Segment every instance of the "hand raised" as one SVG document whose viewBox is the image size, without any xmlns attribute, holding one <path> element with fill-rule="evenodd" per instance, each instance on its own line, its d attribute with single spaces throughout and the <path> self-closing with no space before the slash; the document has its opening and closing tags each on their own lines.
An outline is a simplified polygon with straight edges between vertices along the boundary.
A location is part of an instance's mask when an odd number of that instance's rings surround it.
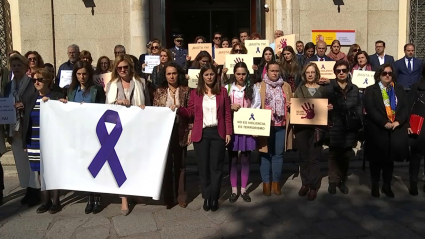
<svg viewBox="0 0 425 239">
<path fill-rule="evenodd" d="M 304 111 L 306 112 L 306 116 L 300 118 L 303 119 L 313 119 L 315 117 L 314 104 L 309 105 L 311 104 L 309 103 L 303 103 L 305 104 L 301 106 Z"/>
</svg>

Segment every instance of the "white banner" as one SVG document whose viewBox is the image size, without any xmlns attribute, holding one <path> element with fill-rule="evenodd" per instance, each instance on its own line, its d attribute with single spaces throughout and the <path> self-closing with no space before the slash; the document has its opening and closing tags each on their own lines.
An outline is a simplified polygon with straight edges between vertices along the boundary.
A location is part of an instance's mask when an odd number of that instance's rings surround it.
<svg viewBox="0 0 425 239">
<path fill-rule="evenodd" d="M 166 107 L 147 107 L 143 110 L 138 107 L 128 107 L 108 104 L 70 103 L 66 104 L 52 100 L 41 104 L 40 126 L 41 160 L 41 173 L 44 179 L 42 188 L 48 190 L 60 189 L 82 191 L 151 197 L 156 200 L 160 198 L 163 176 L 170 138 L 176 114 Z"/>
</svg>

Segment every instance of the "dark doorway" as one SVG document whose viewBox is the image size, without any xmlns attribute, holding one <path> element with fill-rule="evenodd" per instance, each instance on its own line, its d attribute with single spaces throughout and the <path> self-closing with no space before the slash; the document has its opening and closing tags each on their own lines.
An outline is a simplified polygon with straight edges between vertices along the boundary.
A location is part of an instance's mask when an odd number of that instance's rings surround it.
<svg viewBox="0 0 425 239">
<path fill-rule="evenodd" d="M 252 28 L 252 21 L 257 19 L 256 12 L 251 10 L 255 9 L 256 0 L 166 0 L 166 37 L 167 47 L 173 47 L 173 34 L 183 34 L 185 39 L 185 44 L 193 43 L 196 36 L 204 36 L 208 42 L 212 42 L 213 32 L 221 32 L 224 37 L 231 38 L 239 35 L 241 29 L 252 31 L 258 30 Z"/>
</svg>

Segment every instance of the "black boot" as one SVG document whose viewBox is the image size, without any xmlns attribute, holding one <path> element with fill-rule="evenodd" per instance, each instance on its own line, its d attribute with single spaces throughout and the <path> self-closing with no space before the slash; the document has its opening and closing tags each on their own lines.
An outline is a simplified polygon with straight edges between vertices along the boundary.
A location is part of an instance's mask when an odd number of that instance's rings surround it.
<svg viewBox="0 0 425 239">
<path fill-rule="evenodd" d="M 94 198 L 92 194 L 91 194 L 86 198 L 88 198 L 87 203 L 85 210 L 85 214 L 89 214 L 89 213 L 93 212 L 94 204 Z"/>
<path fill-rule="evenodd" d="M 208 199 L 204 199 L 204 202 L 203 207 L 204 211 L 209 211 L 211 208 L 211 201 L 208 197 Z"/>
<path fill-rule="evenodd" d="M 93 214 L 97 214 L 97 213 L 101 212 L 101 197 L 100 195 L 98 196 L 94 196 L 94 201 Z"/>
<path fill-rule="evenodd" d="M 384 184 L 382 188 L 382 193 L 383 193 L 388 197 L 390 198 L 394 198 L 394 194 L 391 189 L 391 184 Z"/>
<path fill-rule="evenodd" d="M 335 183 L 329 183 L 328 192 L 331 194 L 336 194 L 336 190 L 337 184 Z"/>
<path fill-rule="evenodd" d="M 214 211 L 218 210 L 219 207 L 218 200 L 212 200 L 211 203 L 211 211 L 214 212 Z"/>
<path fill-rule="evenodd" d="M 410 184 L 409 193 L 414 196 L 417 196 L 418 194 L 418 187 L 417 182 L 415 182 L 411 181 Z"/>
<path fill-rule="evenodd" d="M 379 183 L 372 183 L 371 193 L 372 197 L 379 198 L 380 196 L 379 187 Z"/>
<path fill-rule="evenodd" d="M 349 190 L 344 181 L 341 181 L 338 185 L 339 190 L 340 188 L 341 193 L 346 194 L 348 194 Z"/>
<path fill-rule="evenodd" d="M 28 187 L 26 188 L 26 192 L 24 196 L 21 200 L 21 204 L 23 205 L 28 204 L 28 202 L 30 195 L 32 191 L 32 188 Z"/>
<path fill-rule="evenodd" d="M 28 207 L 33 207 L 39 204 L 40 204 L 41 200 L 40 193 L 41 195 L 41 190 L 39 189 L 32 188 L 31 191 L 30 195 L 28 199 Z"/>
</svg>

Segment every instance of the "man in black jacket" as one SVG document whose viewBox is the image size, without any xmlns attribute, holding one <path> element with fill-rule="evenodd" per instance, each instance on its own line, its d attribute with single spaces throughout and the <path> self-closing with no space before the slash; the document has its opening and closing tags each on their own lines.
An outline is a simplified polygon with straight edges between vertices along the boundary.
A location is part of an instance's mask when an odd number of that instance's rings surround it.
<svg viewBox="0 0 425 239">
<path fill-rule="evenodd" d="M 375 71 L 379 68 L 378 67 L 382 65 L 387 63 L 391 65 L 395 64 L 394 63 L 394 59 L 393 56 L 385 54 L 385 42 L 381 40 L 379 40 L 375 42 L 375 49 L 376 53 L 374 54 L 369 55 L 369 63 L 372 67 L 372 70 Z"/>
</svg>

